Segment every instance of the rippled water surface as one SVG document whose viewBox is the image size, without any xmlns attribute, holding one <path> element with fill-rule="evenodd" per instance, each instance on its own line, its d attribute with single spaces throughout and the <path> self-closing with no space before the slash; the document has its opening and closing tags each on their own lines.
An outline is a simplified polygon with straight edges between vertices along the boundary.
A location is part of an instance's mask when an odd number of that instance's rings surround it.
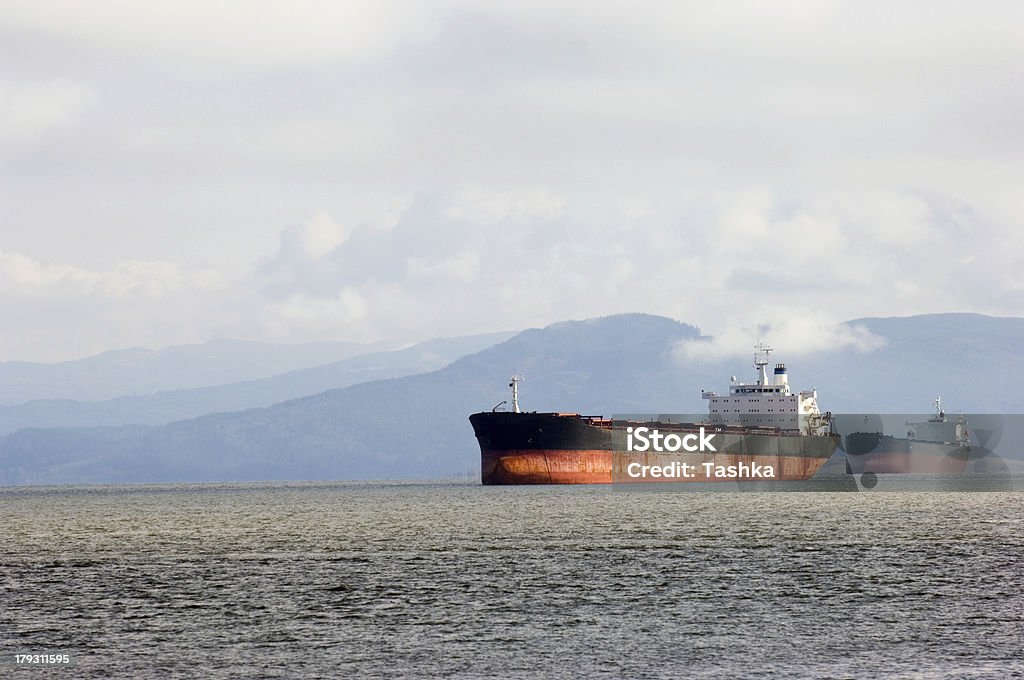
<svg viewBox="0 0 1024 680">
<path fill-rule="evenodd" d="M 1024 493 L 629 493 L 597 487 L 483 487 L 467 484 L 338 484 L 323 485 L 246 485 L 0 489 L 0 672 L 39 677 L 629 677 L 856 677 L 963 678 L 1024 676 Z M 73 667 L 30 668 L 13 664 L 16 654 L 69 653 Z"/>
</svg>

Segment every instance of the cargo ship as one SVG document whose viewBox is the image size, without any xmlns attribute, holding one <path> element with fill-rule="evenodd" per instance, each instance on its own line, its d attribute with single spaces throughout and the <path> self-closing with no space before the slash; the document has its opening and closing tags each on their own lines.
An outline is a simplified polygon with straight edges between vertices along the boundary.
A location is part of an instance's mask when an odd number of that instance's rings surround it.
<svg viewBox="0 0 1024 680">
<path fill-rule="evenodd" d="M 872 473 L 881 474 L 962 474 L 974 454 L 972 450 L 970 433 L 966 419 L 962 415 L 952 419 L 944 412 L 941 397 L 935 400 L 935 413 L 926 420 L 917 422 L 906 421 L 906 437 L 898 437 L 880 432 L 862 431 L 846 435 L 844 446 L 847 456 L 849 471 L 854 474 Z"/>
<path fill-rule="evenodd" d="M 708 416 L 690 421 L 673 418 L 610 418 L 562 412 L 521 412 L 519 405 L 519 376 L 514 376 L 509 384 L 512 391 L 511 410 L 499 410 L 503 402 L 490 411 L 475 413 L 469 417 L 481 450 L 481 478 L 484 485 L 523 484 L 579 484 L 695 482 L 793 481 L 810 479 L 839 447 L 840 437 L 832 431 L 830 414 L 819 412 L 816 390 L 794 392 L 789 385 L 786 365 L 777 363 L 770 379 L 767 368 L 771 348 L 760 342 L 754 350 L 755 383 L 743 383 L 732 377 L 727 393 L 701 391 L 708 404 Z"/>
</svg>

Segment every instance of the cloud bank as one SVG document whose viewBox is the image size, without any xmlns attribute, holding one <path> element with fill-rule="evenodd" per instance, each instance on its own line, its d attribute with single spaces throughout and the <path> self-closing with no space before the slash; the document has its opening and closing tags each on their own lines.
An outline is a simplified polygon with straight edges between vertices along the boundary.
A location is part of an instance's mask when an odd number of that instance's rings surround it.
<svg viewBox="0 0 1024 680">
<path fill-rule="evenodd" d="M 226 6 L 184 2 L 139 6 L 121 2 L 37 4 L 15 0 L 0 10 L 0 94 L 19 104 L 0 116 L 0 312 L 17 324 L 5 336 L 0 359 L 57 359 L 124 345 L 158 346 L 224 335 L 296 341 L 324 338 L 414 340 L 437 335 L 523 327 L 624 311 L 664 314 L 701 326 L 724 352 L 732 333 L 811 318 L 803 332 L 830 342 L 847 342 L 850 335 L 826 330 L 848 318 L 948 311 L 1024 315 L 1024 201 L 1018 188 L 1023 180 L 1024 5 L 994 2 L 983 13 L 959 3 L 772 2 L 590 4 L 584 13 L 571 3 L 528 2 L 498 7 L 463 2 L 254 4 L 241 16 Z"/>
<path fill-rule="evenodd" d="M 885 338 L 874 334 L 864 326 L 853 323 L 836 323 L 812 311 L 787 308 L 778 310 L 780 318 L 751 324 L 734 323 L 715 333 L 713 337 L 682 341 L 673 348 L 673 355 L 682 362 L 708 360 L 748 355 L 752 353 L 756 341 L 767 340 L 770 347 L 784 349 L 786 356 L 797 356 L 822 351 L 846 349 L 861 353 L 869 352 L 883 347 L 887 342 Z"/>
</svg>

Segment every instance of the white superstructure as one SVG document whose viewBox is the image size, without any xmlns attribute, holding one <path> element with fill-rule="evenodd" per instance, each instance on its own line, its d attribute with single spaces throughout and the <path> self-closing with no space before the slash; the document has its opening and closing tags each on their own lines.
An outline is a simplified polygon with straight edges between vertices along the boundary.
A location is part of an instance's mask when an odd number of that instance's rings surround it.
<svg viewBox="0 0 1024 680">
<path fill-rule="evenodd" d="M 808 434 L 819 433 L 825 424 L 818 407 L 816 390 L 793 392 L 789 385 L 786 367 L 781 363 L 775 364 L 773 377 L 769 379 L 767 367 L 772 349 L 762 341 L 754 347 L 754 367 L 757 371 L 757 383 L 741 383 L 734 376 L 731 380 L 728 394 L 721 394 L 702 390 L 702 397 L 709 401 L 709 423 L 733 426 L 775 428 L 783 430 L 799 430 Z"/>
<path fill-rule="evenodd" d="M 941 397 L 935 399 L 935 414 L 926 421 L 920 422 L 905 422 L 908 427 L 907 438 L 925 442 L 939 443 L 960 446 L 968 446 L 970 442 L 970 435 L 965 417 L 961 415 L 954 420 L 950 421 L 942 406 Z"/>
</svg>

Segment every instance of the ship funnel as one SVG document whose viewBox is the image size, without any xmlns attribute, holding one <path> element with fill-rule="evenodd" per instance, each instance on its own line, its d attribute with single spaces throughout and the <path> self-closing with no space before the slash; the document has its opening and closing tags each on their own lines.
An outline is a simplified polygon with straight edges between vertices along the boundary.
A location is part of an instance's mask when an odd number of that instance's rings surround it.
<svg viewBox="0 0 1024 680">
<path fill-rule="evenodd" d="M 788 385 L 788 376 L 785 364 L 779 363 L 775 365 L 774 374 L 774 385 L 784 386 Z"/>
</svg>

